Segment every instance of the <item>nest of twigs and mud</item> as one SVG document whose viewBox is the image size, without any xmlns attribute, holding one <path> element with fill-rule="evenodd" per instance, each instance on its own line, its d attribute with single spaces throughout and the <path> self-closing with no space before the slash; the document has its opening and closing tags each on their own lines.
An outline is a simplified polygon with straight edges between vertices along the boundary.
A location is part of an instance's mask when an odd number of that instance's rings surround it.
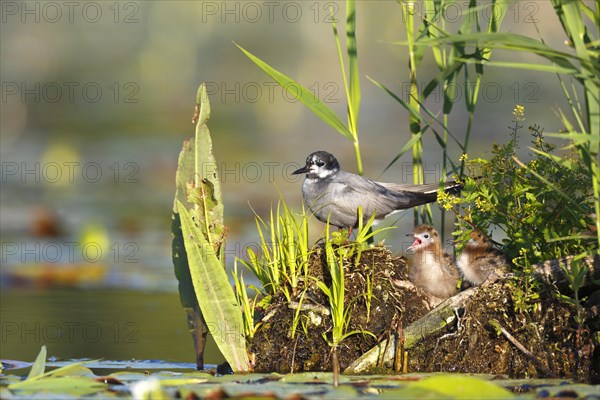
<svg viewBox="0 0 600 400">
<path fill-rule="evenodd" d="M 600 383 L 600 352 L 599 339 L 600 315 L 593 294 L 581 310 L 558 297 L 555 288 L 544 287 L 534 296 L 526 310 L 516 306 L 512 280 L 505 280 L 477 289 L 462 306 L 456 309 L 456 319 L 435 335 L 426 335 L 412 348 L 408 349 L 408 372 L 458 372 L 506 375 L 514 378 L 557 377 L 592 383 Z M 344 339 L 338 348 L 339 360 L 342 371 L 363 354 L 381 342 L 393 337 L 431 311 L 432 300 L 426 294 L 408 281 L 408 268 L 404 258 L 395 256 L 381 245 L 363 251 L 359 261 L 353 257 L 345 262 L 345 302 L 350 314 L 346 330 L 359 332 Z M 318 279 L 329 285 L 331 281 L 328 270 L 323 245 L 318 245 L 312 252 L 309 265 L 310 280 L 301 282 L 295 295 L 289 300 L 281 293 L 275 294 L 267 308 L 259 312 L 262 322 L 250 344 L 250 352 L 255 363 L 254 368 L 256 372 L 271 372 L 332 371 L 332 351 L 326 340 L 331 338 L 332 327 L 328 299 L 316 283 Z M 372 293 L 370 299 L 364 293 Z"/>
</svg>

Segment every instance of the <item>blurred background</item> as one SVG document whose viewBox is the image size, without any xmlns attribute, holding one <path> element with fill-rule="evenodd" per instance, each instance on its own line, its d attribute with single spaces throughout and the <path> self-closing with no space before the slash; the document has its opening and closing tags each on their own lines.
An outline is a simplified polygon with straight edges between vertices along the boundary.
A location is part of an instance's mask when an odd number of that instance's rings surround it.
<svg viewBox="0 0 600 400">
<path fill-rule="evenodd" d="M 252 208 L 264 216 L 281 195 L 296 210 L 301 206 L 301 177 L 290 175 L 313 150 L 328 150 L 336 155 L 345 169 L 356 172 L 353 145 L 332 130 L 266 76 L 235 46 L 235 42 L 306 86 L 345 119 L 345 96 L 329 14 L 330 4 L 343 32 L 344 2 L 296 1 L 2 1 L 0 30 L 2 97 L 0 115 L 1 342 L 0 355 L 3 359 L 32 360 L 43 343 L 57 360 L 84 357 L 112 359 L 159 359 L 193 363 L 193 349 L 179 301 L 171 260 L 171 215 L 177 159 L 183 140 L 193 135 L 191 120 L 198 84 L 206 81 L 213 112 L 209 124 L 222 177 L 228 235 L 227 253 L 229 268 L 236 256 L 245 257 L 245 248 L 257 242 Z M 357 1 L 357 34 L 362 93 L 359 128 L 365 175 L 383 181 L 412 182 L 409 153 L 382 175 L 382 171 L 409 139 L 408 113 L 365 77 L 376 79 L 407 100 L 409 84 L 406 47 L 394 43 L 405 39 L 400 4 L 392 1 Z M 565 105 L 555 75 L 487 67 L 477 108 L 469 157 L 489 156 L 492 143 L 506 143 L 515 103 L 525 105 L 526 124 L 539 123 L 551 132 L 561 129 L 551 110 Z M 551 46 L 561 48 L 565 38 L 555 35 L 557 21 L 549 1 L 518 1 L 508 11 L 502 30 L 544 39 Z M 401 253 L 409 244 L 405 235 L 412 230 L 412 211 L 389 223 L 398 226 L 382 237 L 394 252 Z M 432 135 L 424 139 L 426 181 L 433 182 L 441 178 L 441 151 Z M 459 139 L 464 137 L 467 113 L 459 99 L 450 118 L 450 129 Z M 454 32 L 466 5 L 459 1 L 444 13 L 449 30 Z M 543 61 L 529 56 L 496 51 L 492 58 L 499 60 Z M 428 64 L 420 73 L 423 86 L 438 72 L 430 54 Z M 435 112 L 441 112 L 441 92 L 427 104 Z M 315 241 L 322 233 L 323 225 L 315 221 L 311 231 Z M 221 363 L 221 356 L 212 350 L 207 357 L 207 363 Z M 456 161 L 462 152 L 455 146 L 449 150 Z M 522 146 L 525 155 L 529 138 L 524 135 Z M 489 10 L 480 16 L 486 26 Z M 463 83 L 457 94 L 464 99 Z"/>
</svg>

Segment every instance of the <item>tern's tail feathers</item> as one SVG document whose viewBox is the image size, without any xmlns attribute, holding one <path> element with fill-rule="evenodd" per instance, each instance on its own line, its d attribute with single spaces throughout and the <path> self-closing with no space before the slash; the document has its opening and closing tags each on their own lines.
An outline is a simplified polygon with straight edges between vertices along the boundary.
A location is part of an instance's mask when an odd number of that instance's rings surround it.
<svg viewBox="0 0 600 400">
<path fill-rule="evenodd" d="M 458 193 L 462 188 L 462 184 L 456 182 L 451 180 L 446 182 L 442 184 L 438 183 L 422 184 L 405 184 L 389 183 L 385 183 L 377 182 L 381 185 L 393 192 L 409 192 L 417 194 L 434 195 L 431 201 L 435 201 L 437 194 L 438 189 L 443 186 L 446 192 L 454 193 Z"/>
</svg>

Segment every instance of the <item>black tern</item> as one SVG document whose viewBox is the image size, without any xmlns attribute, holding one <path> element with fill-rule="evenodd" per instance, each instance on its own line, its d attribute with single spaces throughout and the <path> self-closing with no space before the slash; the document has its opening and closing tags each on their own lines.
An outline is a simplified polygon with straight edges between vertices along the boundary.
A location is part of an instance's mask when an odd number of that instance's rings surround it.
<svg viewBox="0 0 600 400">
<path fill-rule="evenodd" d="M 306 174 L 302 189 L 304 201 L 318 220 L 326 223 L 329 217 L 329 223 L 340 228 L 353 228 L 358 226 L 358 207 L 362 206 L 363 216 L 366 222 L 375 213 L 375 219 L 381 220 L 397 211 L 436 201 L 440 183 L 415 185 L 378 182 L 341 170 L 337 159 L 330 153 L 323 151 L 317 151 L 312 153 L 307 157 L 305 166 L 293 172 L 292 174 Z M 461 185 L 449 180 L 443 186 L 445 190 L 460 189 Z"/>
</svg>

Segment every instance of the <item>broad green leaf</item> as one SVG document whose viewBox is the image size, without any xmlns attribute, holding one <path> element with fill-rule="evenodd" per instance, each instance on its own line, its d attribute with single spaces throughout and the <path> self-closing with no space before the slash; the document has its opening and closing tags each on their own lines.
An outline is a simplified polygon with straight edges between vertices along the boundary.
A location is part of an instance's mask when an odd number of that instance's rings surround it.
<svg viewBox="0 0 600 400">
<path fill-rule="evenodd" d="M 179 378 L 177 377 L 173 377 L 169 378 L 165 377 L 159 377 L 161 386 L 179 386 L 193 384 L 203 383 L 208 382 L 208 378 L 181 377 Z M 154 374 L 153 377 L 157 377 Z"/>
<path fill-rule="evenodd" d="M 413 385 L 409 385 L 401 388 L 394 387 L 386 390 L 382 395 L 378 396 L 378 398 L 387 399 L 408 399 L 431 400 L 455 400 L 454 396 L 443 394 L 434 390 L 427 388 L 416 387 Z"/>
<path fill-rule="evenodd" d="M 286 90 L 297 98 L 318 117 L 349 140 L 354 142 L 354 137 L 348 128 L 337 115 L 333 110 L 332 110 L 309 90 L 291 78 L 273 68 L 262 60 L 240 46 L 236 44 L 237 47 L 253 62 Z"/>
<path fill-rule="evenodd" d="M 194 142 L 188 140 L 184 142 L 183 147 L 179 155 L 178 166 L 176 176 L 176 193 L 175 195 L 171 229 L 173 236 L 172 249 L 172 253 L 175 275 L 178 281 L 180 300 L 182 305 L 189 314 L 194 315 L 194 310 L 199 311 L 199 307 L 195 295 L 189 271 L 188 261 L 181 229 L 180 215 L 177 211 L 177 200 L 187 204 L 187 187 L 188 183 L 194 182 Z"/>
<path fill-rule="evenodd" d="M 241 313 L 237 306 L 235 296 L 222 263 L 217 257 L 215 248 L 206 239 L 201 231 L 196 225 L 183 203 L 178 200 L 178 210 L 181 217 L 181 225 L 192 279 L 196 295 L 203 315 L 207 325 L 219 349 L 234 371 L 242 372 L 248 370 L 249 365 L 243 329 Z"/>
<path fill-rule="evenodd" d="M 178 281 L 178 288 L 181 304 L 187 315 L 187 325 L 192 337 L 196 354 L 196 363 L 199 368 L 203 368 L 203 361 L 202 356 L 205 344 L 204 337 L 206 330 L 195 293 L 189 269 L 188 259 L 182 234 L 180 216 L 177 210 L 177 201 L 184 202 L 189 209 L 195 208 L 194 204 L 188 201 L 190 190 L 196 187 L 197 172 L 196 158 L 197 136 L 196 139 L 185 140 L 179 155 L 176 176 L 176 188 L 173 205 L 171 231 L 173 235 L 172 248 L 172 257 L 175 275 Z M 210 109 L 204 84 L 199 87 L 197 94 L 196 106 L 199 107 L 199 119 L 196 123 L 196 137 L 199 132 L 199 127 L 204 125 L 210 114 Z"/>
<path fill-rule="evenodd" d="M 47 355 L 47 351 L 46 346 L 42 346 L 40 352 L 31 368 L 30 373 L 28 374 L 27 381 L 38 377 L 44 374 Z"/>
<path fill-rule="evenodd" d="M 186 251 L 185 238 L 182 233 L 180 216 L 178 212 L 177 202 L 181 202 L 197 219 L 204 238 L 215 250 L 216 258 L 223 259 L 224 237 L 223 205 L 217 165 L 212 149 L 212 141 L 207 124 L 211 112 L 209 100 L 205 84 L 200 84 L 197 94 L 197 117 L 195 135 L 194 139 L 185 141 L 179 157 L 176 179 L 176 189 L 172 221 L 173 245 L 173 259 L 176 276 L 179 282 L 179 290 L 181 302 L 188 316 L 188 327 L 193 337 L 197 358 L 197 364 L 200 368 L 203 363 L 202 356 L 206 329 L 195 292 L 190 272 L 188 255 Z"/>
<path fill-rule="evenodd" d="M 212 141 L 207 122 L 210 117 L 210 105 L 208 95 L 204 84 L 201 84 L 198 93 L 198 99 L 200 106 L 200 115 L 196 126 L 194 151 L 195 163 L 194 177 L 195 181 L 194 189 L 198 189 L 198 193 L 201 197 L 197 204 L 198 212 L 204 217 L 204 221 L 199 225 L 209 243 L 216 244 L 222 241 L 224 230 L 224 211 L 217 163 L 212 150 Z M 219 248 L 219 259 L 221 255 L 222 248 Z"/>
</svg>

